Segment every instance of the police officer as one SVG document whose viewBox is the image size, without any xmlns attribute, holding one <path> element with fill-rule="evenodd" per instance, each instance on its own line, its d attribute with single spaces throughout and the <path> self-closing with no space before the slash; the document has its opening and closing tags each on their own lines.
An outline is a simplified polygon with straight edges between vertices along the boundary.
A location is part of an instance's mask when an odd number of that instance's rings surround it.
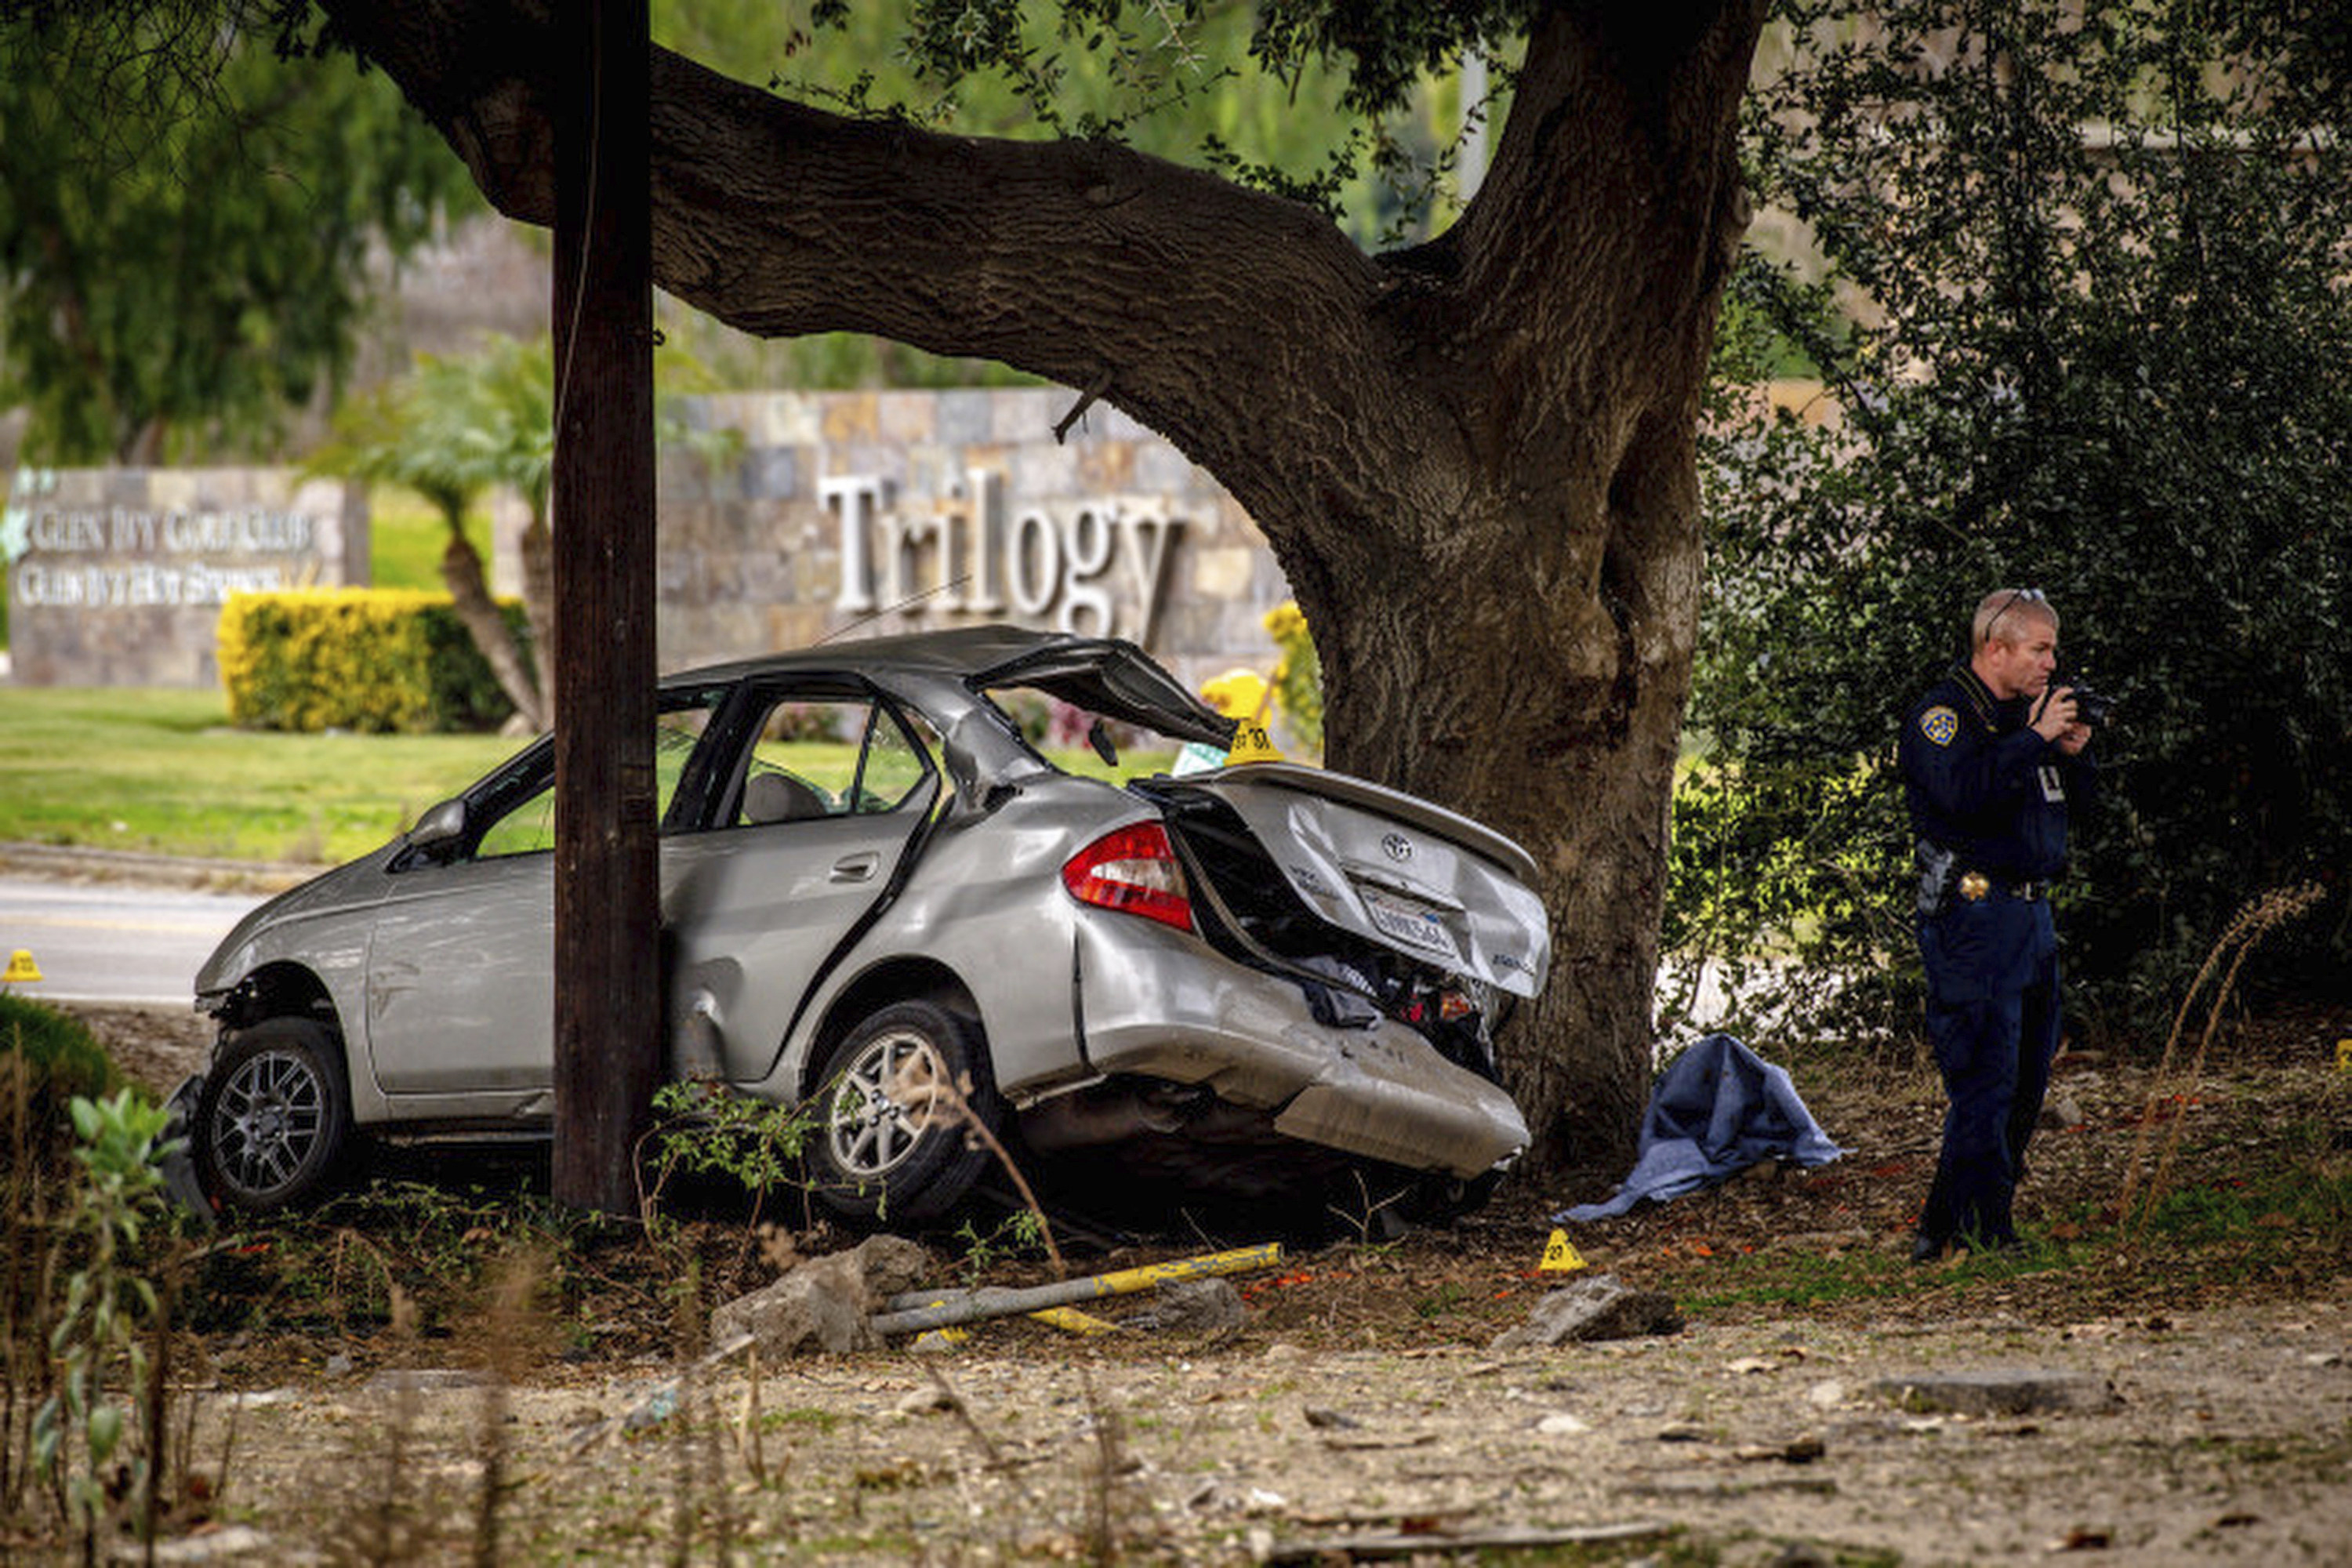
<svg viewBox="0 0 2352 1568">
<path fill-rule="evenodd" d="M 1916 928 L 1927 981 L 1927 1034 L 1949 1101 L 1938 1165 L 1914 1243 L 1913 1260 L 1926 1262 L 1954 1247 L 2001 1249 L 2019 1246 L 2011 1209 L 2026 1145 L 2041 1110 L 2060 1029 L 2059 963 L 2047 892 L 2066 862 L 2068 814 L 2087 805 L 2095 777 L 2090 729 L 2079 721 L 2072 688 L 2053 685 L 2060 618 L 2041 591 L 2011 587 L 1986 595 L 1973 615 L 1969 658 L 1954 665 L 1907 714 L 1898 751 L 1921 875 Z"/>
</svg>

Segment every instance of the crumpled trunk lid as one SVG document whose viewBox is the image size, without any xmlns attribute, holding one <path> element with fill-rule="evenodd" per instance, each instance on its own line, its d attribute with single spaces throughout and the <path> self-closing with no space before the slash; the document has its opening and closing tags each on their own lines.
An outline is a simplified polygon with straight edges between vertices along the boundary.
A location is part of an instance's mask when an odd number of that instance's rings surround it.
<svg viewBox="0 0 2352 1568">
<path fill-rule="evenodd" d="M 1414 960 L 1526 998 L 1540 991 L 1550 962 L 1548 915 L 1530 886 L 1537 870 L 1532 858 L 1513 840 L 1431 803 L 1351 776 L 1286 763 L 1261 763 L 1152 783 L 1153 793 L 1211 795 L 1235 812 L 1300 901 L 1328 923 Z"/>
</svg>

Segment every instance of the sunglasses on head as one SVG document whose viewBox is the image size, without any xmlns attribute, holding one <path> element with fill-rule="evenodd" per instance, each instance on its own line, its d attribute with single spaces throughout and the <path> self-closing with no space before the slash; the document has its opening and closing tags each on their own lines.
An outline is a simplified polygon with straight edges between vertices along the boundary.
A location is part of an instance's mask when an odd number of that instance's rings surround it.
<svg viewBox="0 0 2352 1568">
<path fill-rule="evenodd" d="M 2030 605 L 2047 605 L 2047 597 L 2039 588 L 2019 588 L 2011 591 L 1987 623 L 1981 640 L 1990 642 L 1994 629 L 2005 615 L 2018 603 L 2022 602 Z"/>
</svg>

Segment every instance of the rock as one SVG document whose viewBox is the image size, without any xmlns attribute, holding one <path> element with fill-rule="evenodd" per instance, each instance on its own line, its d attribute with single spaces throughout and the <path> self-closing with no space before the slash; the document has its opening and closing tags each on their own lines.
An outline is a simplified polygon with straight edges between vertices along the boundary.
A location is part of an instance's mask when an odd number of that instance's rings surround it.
<svg viewBox="0 0 2352 1568">
<path fill-rule="evenodd" d="M 1489 1349 L 1499 1350 L 1556 1345 L 1573 1341 L 1597 1341 L 1678 1332 L 1683 1325 L 1670 1297 L 1662 1292 L 1635 1290 L 1625 1286 L 1612 1274 L 1601 1274 L 1552 1291 L 1534 1306 L 1528 1323 L 1504 1331 L 1492 1341 Z"/>
<path fill-rule="evenodd" d="M 157 1542 L 151 1555 L 134 1550 L 120 1552 L 119 1560 L 128 1562 L 149 1561 L 157 1563 L 203 1563 L 235 1559 L 265 1560 L 276 1556 L 282 1562 L 282 1545 L 258 1531 L 245 1525 L 234 1525 L 176 1540 Z"/>
<path fill-rule="evenodd" d="M 931 1266 L 922 1247 L 902 1237 L 873 1236 L 852 1250 L 799 1261 L 780 1279 L 760 1290 L 721 1305 L 711 1314 L 709 1340 L 720 1345 L 745 1332 L 753 1335 L 762 1356 L 783 1357 L 812 1352 L 836 1353 L 878 1347 L 882 1342 L 870 1327 L 870 1314 L 893 1295 L 917 1287 Z"/>
<path fill-rule="evenodd" d="M 1146 1331 L 1169 1332 L 1219 1333 L 1240 1328 L 1245 1320 L 1245 1310 L 1238 1290 L 1224 1278 L 1208 1278 L 1160 1287 L 1153 1305 L 1121 1321 L 1121 1327 Z"/>
<path fill-rule="evenodd" d="M 950 1411 L 956 1408 L 957 1397 L 946 1388 L 934 1384 L 914 1389 L 900 1398 L 894 1408 L 899 1415 L 916 1416 Z"/>
<path fill-rule="evenodd" d="M 2042 1121 L 2061 1129 L 2074 1129 L 2084 1125 L 2089 1119 L 2071 1094 L 2062 1092 L 2053 1096 L 2045 1103 L 2042 1113 Z"/>
<path fill-rule="evenodd" d="M 1540 1435 L 1549 1436 L 1573 1436 L 1590 1432 L 1590 1424 L 1570 1413 L 1559 1412 L 1545 1415 L 1537 1423 L 1536 1430 Z"/>
<path fill-rule="evenodd" d="M 491 1382 L 488 1374 L 478 1371 L 457 1369 L 392 1369 L 378 1373 L 363 1385 L 368 1392 L 376 1394 L 425 1393 L 444 1392 L 480 1387 Z"/>
<path fill-rule="evenodd" d="M 2119 1407 L 2121 1401 L 2111 1382 L 2104 1377 L 2067 1371 L 2026 1369 L 1991 1369 L 1975 1372 L 1926 1373 L 1879 1380 L 1874 1386 L 1880 1394 L 1906 1409 L 1919 1412 L 2011 1415 L 2063 1411 L 2101 1413 Z"/>
</svg>

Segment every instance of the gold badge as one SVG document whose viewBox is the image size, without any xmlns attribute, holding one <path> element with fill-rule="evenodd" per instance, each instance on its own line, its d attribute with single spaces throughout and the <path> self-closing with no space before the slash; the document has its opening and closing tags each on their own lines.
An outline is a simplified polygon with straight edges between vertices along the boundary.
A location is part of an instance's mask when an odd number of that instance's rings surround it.
<svg viewBox="0 0 2352 1568">
<path fill-rule="evenodd" d="M 1977 871 L 1969 871 L 1962 876 L 1958 886 L 1960 896 L 1971 902 L 1981 901 L 1990 891 L 1990 881 L 1983 873 Z"/>
</svg>

